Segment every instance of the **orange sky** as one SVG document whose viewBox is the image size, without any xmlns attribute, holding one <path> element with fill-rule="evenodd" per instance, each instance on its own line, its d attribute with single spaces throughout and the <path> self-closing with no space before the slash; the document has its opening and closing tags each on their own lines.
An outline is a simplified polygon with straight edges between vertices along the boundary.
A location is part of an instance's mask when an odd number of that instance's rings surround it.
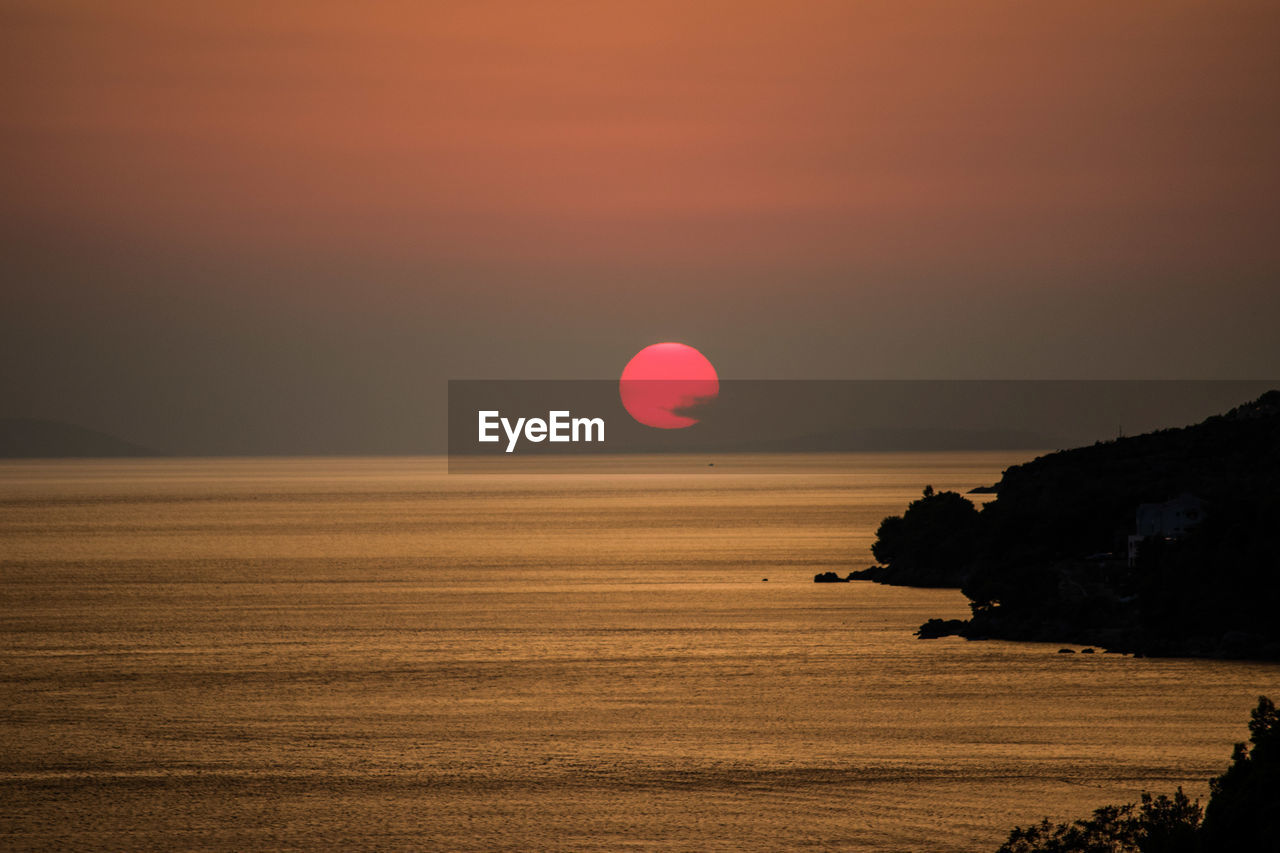
<svg viewBox="0 0 1280 853">
<path fill-rule="evenodd" d="M 1273 318 L 1280 316 L 1280 6 L 1273 2 L 852 0 L 845 2 L 216 2 L 0 0 L 0 276 L 0 394 L 13 414 L 56 416 L 141 435 L 183 417 L 218 435 L 217 417 L 273 408 L 281 441 L 333 407 L 399 425 L 406 403 L 453 376 L 611 376 L 644 344 L 681 339 L 707 352 L 725 377 L 1254 377 L 1274 375 L 1280 356 Z M 363 424 L 350 419 L 342 433 L 357 447 Z"/>
<path fill-rule="evenodd" d="M 1280 129 L 1277 15 L 1273 4 L 945 2 L 343 3 L 103 3 L 5 2 L 5 213 L 34 226 L 212 246 L 389 253 L 411 256 L 624 259 L 700 264 L 739 259 L 819 266 L 851 259 L 892 262 L 908 250 L 943 262 L 995 251 L 1030 264 L 1072 251 L 1123 262 L 1116 236 L 1217 262 L 1264 249 L 1259 213 L 1274 213 Z"/>
</svg>

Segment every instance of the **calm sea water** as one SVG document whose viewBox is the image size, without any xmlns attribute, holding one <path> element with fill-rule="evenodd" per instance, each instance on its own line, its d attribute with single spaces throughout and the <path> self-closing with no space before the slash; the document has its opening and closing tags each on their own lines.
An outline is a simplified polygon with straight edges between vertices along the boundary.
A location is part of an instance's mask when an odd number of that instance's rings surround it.
<svg viewBox="0 0 1280 853">
<path fill-rule="evenodd" d="M 1015 823 L 1082 816 L 1096 806 L 1182 785 L 1198 797 L 1226 763 L 1259 692 L 1280 697 L 1280 670 L 1271 665 L 1056 654 L 1057 646 L 912 638 L 923 619 L 965 615 L 959 592 L 811 583 L 815 572 L 865 567 L 879 518 L 900 511 L 924 486 L 965 489 L 992 481 L 1022 454 L 975 453 L 733 459 L 664 474 L 447 476 L 441 459 L 176 460 L 0 463 L 0 745 L 0 836 L 6 849 L 278 849 L 282 848 L 675 850 L 812 849 L 967 851 L 993 850 Z"/>
</svg>

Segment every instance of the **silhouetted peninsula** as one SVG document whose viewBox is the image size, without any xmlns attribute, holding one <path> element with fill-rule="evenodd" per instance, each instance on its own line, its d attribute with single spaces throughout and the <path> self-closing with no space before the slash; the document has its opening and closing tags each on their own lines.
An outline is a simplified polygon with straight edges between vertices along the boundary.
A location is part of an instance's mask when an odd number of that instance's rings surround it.
<svg viewBox="0 0 1280 853">
<path fill-rule="evenodd" d="M 1150 655 L 1280 658 L 1280 570 L 1275 553 L 1280 528 L 1280 391 L 1270 391 L 1255 401 L 1197 424 L 1050 454 L 1006 470 L 996 488 L 998 496 L 979 511 L 959 493 L 928 490 L 901 515 L 884 519 L 872 552 L 882 564 L 850 576 L 892 584 L 961 587 L 972 604 L 970 620 L 931 620 L 920 629 L 921 638 L 957 634 L 967 637 L 1069 642 Z"/>
<path fill-rule="evenodd" d="M 106 458 L 159 456 L 157 452 L 102 432 L 63 422 L 47 420 L 13 418 L 0 420 L 0 458 L 39 458 L 102 457 Z"/>
</svg>

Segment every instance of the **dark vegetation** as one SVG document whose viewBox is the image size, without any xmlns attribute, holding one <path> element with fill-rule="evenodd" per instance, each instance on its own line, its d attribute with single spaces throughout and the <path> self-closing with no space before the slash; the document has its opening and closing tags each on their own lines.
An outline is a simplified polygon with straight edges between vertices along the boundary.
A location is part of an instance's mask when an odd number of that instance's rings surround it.
<svg viewBox="0 0 1280 853">
<path fill-rule="evenodd" d="M 872 549 L 873 556 L 884 565 L 883 573 L 876 579 L 886 583 L 908 583 L 915 586 L 943 587 L 960 585 L 967 575 L 969 565 L 980 544 L 981 523 L 978 511 L 972 503 L 958 493 L 945 491 L 935 493 L 932 487 L 926 487 L 921 498 L 908 506 L 903 516 L 894 516 L 884 519 L 877 531 L 877 539 Z M 869 569 L 858 577 L 878 570 Z"/>
<path fill-rule="evenodd" d="M 1180 787 L 1173 797 L 1143 794 L 1141 805 L 1102 806 L 1088 819 L 1054 825 L 1047 818 L 1038 824 L 1015 829 L 996 853 L 1223 853 L 1280 851 L 1280 715 L 1269 698 L 1263 696 L 1252 712 L 1249 726 L 1251 747 L 1238 742 L 1228 770 L 1211 783 L 1211 797 L 1205 809 L 1187 799 Z"/>
<path fill-rule="evenodd" d="M 849 576 L 887 583 L 926 586 L 960 586 L 971 602 L 972 617 L 968 622 L 932 620 L 920 629 L 923 637 L 955 633 L 965 636 L 1081 643 L 1134 654 L 1280 658 L 1280 391 L 1270 391 L 1257 400 L 1199 424 L 1054 453 L 1008 469 L 997 486 L 997 497 L 979 511 L 960 494 L 929 489 L 902 514 L 883 520 L 872 554 L 883 564 Z M 1128 536 L 1134 532 L 1136 507 L 1190 493 L 1203 501 L 1203 521 L 1176 538 L 1151 537 L 1142 542 L 1132 565 L 1128 558 Z"/>
</svg>

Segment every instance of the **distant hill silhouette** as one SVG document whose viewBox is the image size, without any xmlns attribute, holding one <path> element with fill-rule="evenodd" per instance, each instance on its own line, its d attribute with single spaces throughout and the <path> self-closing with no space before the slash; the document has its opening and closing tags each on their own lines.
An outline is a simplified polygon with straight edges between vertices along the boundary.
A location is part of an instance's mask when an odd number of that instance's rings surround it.
<svg viewBox="0 0 1280 853">
<path fill-rule="evenodd" d="M 922 637 L 956 632 L 965 636 L 1080 643 L 1148 654 L 1280 658 L 1280 568 L 1275 557 L 1280 525 L 1280 391 L 1271 391 L 1254 401 L 1196 424 L 1054 453 L 1008 469 L 997 486 L 998 497 L 976 512 L 956 493 L 928 491 L 902 515 L 883 522 L 873 552 L 884 565 L 853 575 L 892 584 L 962 587 L 974 614 L 968 622 L 933 620 L 922 627 Z M 1184 531 L 1163 531 L 1137 541 L 1136 515 L 1141 505 L 1157 506 L 1181 495 L 1191 496 L 1204 512 Z M 1136 553 L 1129 554 L 1130 537 L 1135 536 Z"/>
<path fill-rule="evenodd" d="M 99 431 L 63 422 L 39 419 L 9 418 L 0 420 L 0 458 L 44 458 L 99 457 L 106 458 L 159 456 L 157 452 Z"/>
<path fill-rule="evenodd" d="M 726 451 L 741 452 L 899 452 L 1009 450 L 1039 450 L 1054 446 L 1058 439 L 1030 430 L 1008 429 L 977 429 L 903 426 L 890 428 L 853 428 L 833 430 L 794 437 L 751 441 L 727 446 Z"/>
</svg>

